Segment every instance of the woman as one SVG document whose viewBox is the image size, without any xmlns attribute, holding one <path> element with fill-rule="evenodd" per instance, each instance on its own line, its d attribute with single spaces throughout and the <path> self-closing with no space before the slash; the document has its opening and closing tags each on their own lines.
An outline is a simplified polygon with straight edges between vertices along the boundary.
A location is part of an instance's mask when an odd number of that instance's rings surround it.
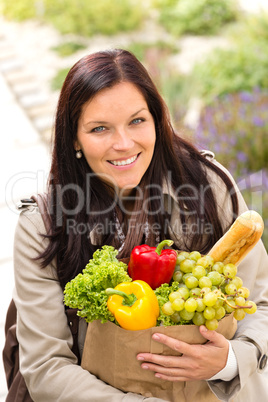
<svg viewBox="0 0 268 402">
<path fill-rule="evenodd" d="M 113 245 L 119 252 L 119 257 L 128 257 L 133 247 L 144 242 L 152 246 L 164 238 L 172 238 L 178 249 L 197 250 L 205 254 L 230 226 L 236 216 L 247 209 L 242 197 L 229 174 L 212 158 L 208 158 L 174 133 L 166 106 L 145 69 L 131 53 L 123 50 L 111 50 L 96 53 L 81 59 L 69 72 L 62 88 L 57 109 L 48 201 L 51 219 L 50 236 L 44 237 L 45 230 L 38 210 L 33 207 L 26 209 L 20 216 L 15 239 L 15 275 L 16 285 L 15 300 L 18 312 L 18 337 L 21 347 L 21 370 L 33 399 L 38 402 L 57 401 L 156 401 L 160 399 L 123 392 L 104 383 L 80 367 L 71 351 L 72 339 L 66 320 L 62 298 L 65 284 L 81 272 L 95 250 L 105 244 Z M 161 335 L 158 340 L 183 353 L 183 357 L 173 358 L 141 353 L 136 357 L 143 362 L 140 367 L 154 371 L 159 378 L 170 381 L 207 380 L 212 392 L 212 399 L 229 400 L 255 376 L 267 350 L 267 312 L 268 292 L 264 285 L 267 278 L 267 255 L 260 241 L 240 266 L 240 275 L 251 292 L 251 297 L 259 306 L 257 313 L 240 323 L 235 338 L 230 343 L 220 334 L 200 328 L 204 337 L 210 341 L 205 346 L 189 345 Z M 85 322 L 81 319 L 79 329 L 79 342 L 82 350 L 86 329 Z"/>
</svg>

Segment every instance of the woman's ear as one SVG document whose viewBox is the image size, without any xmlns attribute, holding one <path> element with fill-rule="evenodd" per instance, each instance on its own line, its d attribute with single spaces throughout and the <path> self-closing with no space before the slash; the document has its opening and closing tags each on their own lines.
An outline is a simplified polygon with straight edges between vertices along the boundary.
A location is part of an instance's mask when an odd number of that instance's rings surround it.
<svg viewBox="0 0 268 402">
<path fill-rule="evenodd" d="M 81 148 L 77 140 L 73 142 L 74 149 L 75 151 L 79 151 Z"/>
<path fill-rule="evenodd" d="M 74 140 L 74 144 L 73 142 L 75 153 L 76 151 L 75 155 L 77 159 L 81 159 L 83 155 L 82 150 L 81 152 L 81 148 L 77 140 L 75 142 Z"/>
<path fill-rule="evenodd" d="M 81 148 L 77 140 L 75 142 L 74 140 L 74 145 L 75 155 L 77 159 L 81 159 L 83 155 L 82 150 L 81 152 Z"/>
</svg>

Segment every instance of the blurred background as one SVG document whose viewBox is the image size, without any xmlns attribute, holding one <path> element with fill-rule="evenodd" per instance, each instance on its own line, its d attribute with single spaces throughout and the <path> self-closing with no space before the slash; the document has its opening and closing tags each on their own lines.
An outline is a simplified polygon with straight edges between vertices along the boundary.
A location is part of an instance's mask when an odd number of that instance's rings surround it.
<svg viewBox="0 0 268 402">
<path fill-rule="evenodd" d="M 5 313 L 12 294 L 13 283 L 12 253 L 14 229 L 17 219 L 16 202 L 44 190 L 49 167 L 53 120 L 60 88 L 69 69 L 76 61 L 88 53 L 112 47 L 123 47 L 133 52 L 147 67 L 169 107 L 174 125 L 180 134 L 189 138 L 201 149 L 208 149 L 214 152 L 217 159 L 229 169 L 235 178 L 250 208 L 258 211 L 264 217 L 266 228 L 263 237 L 264 245 L 268 247 L 268 0 L 100 0 L 96 1 L 80 0 L 0 0 L 0 128 L 2 133 L 1 182 L 1 196 L 0 211 L 2 226 L 0 237 L 0 267 L 3 279 L 0 284 L 0 346 L 2 351 Z M 0 402 L 4 402 L 6 391 L 5 379 L 1 362 L 0 367 Z"/>
</svg>

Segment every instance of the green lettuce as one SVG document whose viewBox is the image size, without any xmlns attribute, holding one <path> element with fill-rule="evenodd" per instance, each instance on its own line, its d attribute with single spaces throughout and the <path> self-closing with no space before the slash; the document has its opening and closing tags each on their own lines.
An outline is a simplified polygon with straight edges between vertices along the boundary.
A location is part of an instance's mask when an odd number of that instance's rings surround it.
<svg viewBox="0 0 268 402">
<path fill-rule="evenodd" d="M 79 274 L 72 280 L 66 284 L 64 292 L 64 302 L 66 306 L 78 309 L 77 315 L 84 317 L 87 322 L 91 322 L 95 320 L 101 320 L 102 323 L 109 321 L 115 322 L 115 318 L 110 312 L 107 307 L 107 303 L 108 297 L 105 291 L 108 288 L 113 288 L 123 282 L 131 282 L 132 280 L 127 273 L 127 265 L 116 258 L 118 251 L 111 246 L 104 246 L 94 253 L 92 258 L 81 273 Z"/>
</svg>

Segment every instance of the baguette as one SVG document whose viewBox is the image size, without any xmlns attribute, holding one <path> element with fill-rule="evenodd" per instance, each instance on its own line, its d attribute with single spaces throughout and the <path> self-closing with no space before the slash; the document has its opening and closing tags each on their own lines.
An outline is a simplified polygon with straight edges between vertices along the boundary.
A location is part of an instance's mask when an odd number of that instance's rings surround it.
<svg viewBox="0 0 268 402">
<path fill-rule="evenodd" d="M 225 264 L 230 263 L 238 265 L 255 245 L 261 237 L 264 229 L 264 223 L 262 217 L 255 211 L 249 210 L 240 215 L 235 221 L 230 228 L 215 244 L 209 252 L 208 255 L 212 257 L 215 262 L 221 261 Z"/>
</svg>

